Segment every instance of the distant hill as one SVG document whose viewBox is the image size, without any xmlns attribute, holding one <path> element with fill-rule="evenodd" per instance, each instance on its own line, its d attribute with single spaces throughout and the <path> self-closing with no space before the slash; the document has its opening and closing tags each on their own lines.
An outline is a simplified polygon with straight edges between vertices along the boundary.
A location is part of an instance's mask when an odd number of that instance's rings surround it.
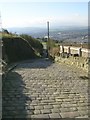
<svg viewBox="0 0 90 120">
<path fill-rule="evenodd" d="M 46 29 L 45 28 L 31 27 L 15 27 L 11 28 L 7 28 L 9 32 L 15 33 L 15 32 L 19 34 L 30 34 L 35 33 L 46 32 Z"/>
<path fill-rule="evenodd" d="M 87 35 L 88 33 L 88 27 L 76 26 L 63 26 L 51 27 L 50 25 L 50 37 L 55 40 L 61 41 L 69 39 L 69 43 L 71 39 L 72 41 L 72 39 L 77 42 L 79 40 L 77 39 L 78 37 L 81 42 L 82 37 Z M 16 32 L 18 34 L 26 34 L 30 35 L 35 38 L 42 38 L 46 36 L 47 36 L 47 25 L 46 28 L 32 27 L 27 27 L 17 28 L 19 27 L 15 28 L 8 28 L 8 31 L 11 32 L 15 33 Z M 86 43 L 86 40 L 85 41 Z"/>
<path fill-rule="evenodd" d="M 15 34 L 15 32 L 20 34 L 24 33 L 27 34 L 25 33 L 29 34 L 32 33 L 30 34 L 34 33 L 38 33 L 42 32 L 43 34 L 43 32 L 47 33 L 47 25 L 46 28 L 32 27 L 16 27 L 8 28 L 6 29 L 10 32 L 14 32 Z M 56 27 L 50 27 L 50 31 L 63 31 L 70 30 L 68 31 L 72 30 L 74 31 L 81 30 L 85 30 L 89 28 L 87 27 L 82 27 L 76 26 L 78 27 L 73 26 L 75 27 L 71 26 L 60 26 Z"/>
</svg>

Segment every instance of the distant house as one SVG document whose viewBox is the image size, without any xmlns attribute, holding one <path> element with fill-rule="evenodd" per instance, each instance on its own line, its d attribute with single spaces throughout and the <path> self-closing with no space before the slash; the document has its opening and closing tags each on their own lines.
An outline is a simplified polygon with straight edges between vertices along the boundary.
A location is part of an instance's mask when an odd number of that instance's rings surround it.
<svg viewBox="0 0 90 120">
<path fill-rule="evenodd" d="M 48 36 L 44 36 L 44 39 L 48 39 Z M 49 38 L 52 38 L 54 36 L 49 36 Z"/>
<path fill-rule="evenodd" d="M 44 36 L 44 39 L 48 39 L 48 36 Z"/>
</svg>

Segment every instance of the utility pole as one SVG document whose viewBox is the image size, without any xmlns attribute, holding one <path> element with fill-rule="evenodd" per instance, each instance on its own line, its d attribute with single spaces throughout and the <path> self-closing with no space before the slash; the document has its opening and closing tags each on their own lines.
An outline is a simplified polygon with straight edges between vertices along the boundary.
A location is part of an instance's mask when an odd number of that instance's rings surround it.
<svg viewBox="0 0 90 120">
<path fill-rule="evenodd" d="M 2 32 L 2 24 L 1 15 L 1 11 L 0 13 L 0 32 Z"/>
<path fill-rule="evenodd" d="M 49 20 L 47 23 L 48 35 L 48 42 L 49 40 Z"/>
<path fill-rule="evenodd" d="M 47 35 L 48 33 L 47 45 L 48 57 L 49 57 L 50 44 L 49 37 L 49 21 L 47 21 Z"/>
<path fill-rule="evenodd" d="M 0 44 L 2 41 L 2 24 L 1 15 L 1 11 L 0 13 Z"/>
<path fill-rule="evenodd" d="M 2 45 L 2 33 L 3 35 L 2 30 L 2 24 L 1 15 L 1 11 L 0 14 L 0 48 Z"/>
</svg>

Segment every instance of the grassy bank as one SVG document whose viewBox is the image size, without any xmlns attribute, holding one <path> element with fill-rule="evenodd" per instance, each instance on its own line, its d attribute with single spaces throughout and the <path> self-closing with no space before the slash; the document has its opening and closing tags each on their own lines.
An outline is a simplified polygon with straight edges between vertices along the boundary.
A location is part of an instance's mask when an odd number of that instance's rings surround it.
<svg viewBox="0 0 90 120">
<path fill-rule="evenodd" d="M 20 61 L 30 59 L 36 58 L 40 57 L 43 50 L 43 48 L 42 44 L 38 41 L 34 39 L 31 37 L 28 38 L 30 39 L 25 39 L 21 37 L 18 36 L 18 37 L 14 35 L 8 35 L 6 34 L 2 36 L 3 45 L 2 50 L 2 56 L 3 60 L 9 63 Z"/>
</svg>

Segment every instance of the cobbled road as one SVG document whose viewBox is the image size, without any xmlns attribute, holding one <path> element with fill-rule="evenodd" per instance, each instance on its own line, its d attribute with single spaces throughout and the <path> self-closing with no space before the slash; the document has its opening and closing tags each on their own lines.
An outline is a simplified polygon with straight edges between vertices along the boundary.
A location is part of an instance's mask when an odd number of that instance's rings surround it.
<svg viewBox="0 0 90 120">
<path fill-rule="evenodd" d="M 88 113 L 89 109 L 88 104 L 88 79 L 87 74 L 86 72 L 81 70 L 82 69 L 73 68 L 72 66 L 68 66 L 64 64 L 58 63 L 54 63 L 51 61 L 47 59 L 37 59 L 39 60 L 26 61 L 19 64 L 10 72 L 8 74 L 5 80 L 3 80 L 3 89 L 2 95 L 3 99 L 2 110 L 2 117 L 5 118 L 88 118 Z"/>
</svg>

